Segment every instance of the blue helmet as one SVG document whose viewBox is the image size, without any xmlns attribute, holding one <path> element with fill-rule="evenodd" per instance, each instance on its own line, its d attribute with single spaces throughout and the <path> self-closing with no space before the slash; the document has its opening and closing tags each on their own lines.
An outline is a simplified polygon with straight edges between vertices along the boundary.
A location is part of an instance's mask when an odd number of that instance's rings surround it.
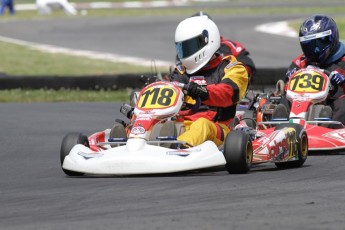
<svg viewBox="0 0 345 230">
<path fill-rule="evenodd" d="M 339 34 L 337 26 L 334 20 L 328 16 L 322 15 L 314 15 L 314 16 L 307 18 L 303 23 L 300 28 L 299 35 L 300 43 L 302 50 L 308 61 L 315 65 L 320 65 L 324 63 L 332 54 L 336 52 L 339 44 Z"/>
</svg>

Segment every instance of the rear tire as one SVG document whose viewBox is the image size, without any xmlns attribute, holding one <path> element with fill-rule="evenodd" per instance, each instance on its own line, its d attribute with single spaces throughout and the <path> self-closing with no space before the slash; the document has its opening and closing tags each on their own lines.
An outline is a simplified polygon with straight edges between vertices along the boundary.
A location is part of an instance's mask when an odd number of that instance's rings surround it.
<svg viewBox="0 0 345 230">
<path fill-rule="evenodd" d="M 172 121 L 166 121 L 162 126 L 160 132 L 159 131 L 159 136 L 169 136 L 176 137 L 177 135 L 177 130 L 174 122 Z M 160 144 L 160 146 L 168 148 L 174 148 L 175 144 L 169 143 L 162 143 L 164 144 Z"/>
<path fill-rule="evenodd" d="M 115 121 L 115 122 L 113 126 L 110 131 L 109 136 L 111 138 L 127 138 L 127 134 L 124 126 L 122 123 Z"/>
<path fill-rule="evenodd" d="M 224 144 L 224 155 L 226 160 L 226 164 L 225 166 L 227 171 L 231 174 L 242 174 L 247 173 L 250 169 L 253 157 L 253 152 L 252 143 L 249 136 L 245 133 L 238 130 L 234 130 L 229 133 L 226 138 Z"/>
<path fill-rule="evenodd" d="M 290 120 L 289 119 L 289 114 L 288 110 L 284 104 L 278 104 L 273 111 L 271 120 L 276 119 Z"/>
<path fill-rule="evenodd" d="M 248 127 L 255 128 L 256 126 L 255 116 L 254 111 L 250 110 L 245 110 L 245 113 L 242 120 L 244 120 L 244 121 L 247 125 Z"/>
<path fill-rule="evenodd" d="M 300 167 L 303 165 L 307 158 L 308 154 L 308 139 L 307 134 L 303 127 L 301 125 L 294 123 L 289 123 L 287 124 L 279 124 L 275 129 L 275 130 L 279 130 L 284 128 L 287 127 L 291 127 L 295 129 L 296 130 L 296 134 L 297 144 L 296 142 L 297 154 L 298 160 L 285 162 L 279 162 L 274 164 L 279 168 L 295 168 Z"/>
<path fill-rule="evenodd" d="M 278 80 L 276 84 L 276 94 L 280 96 L 286 95 L 285 94 L 285 84 L 283 80 Z"/>
<path fill-rule="evenodd" d="M 89 142 L 87 136 L 84 135 L 80 133 L 73 132 L 68 134 L 63 138 L 60 151 L 60 159 L 61 167 L 62 167 L 65 157 L 68 155 L 73 147 L 78 144 L 81 144 L 85 146 L 89 147 Z M 85 174 L 83 173 L 77 172 L 64 169 L 63 167 L 62 169 L 63 171 L 66 175 L 71 176 L 81 176 Z"/>
</svg>

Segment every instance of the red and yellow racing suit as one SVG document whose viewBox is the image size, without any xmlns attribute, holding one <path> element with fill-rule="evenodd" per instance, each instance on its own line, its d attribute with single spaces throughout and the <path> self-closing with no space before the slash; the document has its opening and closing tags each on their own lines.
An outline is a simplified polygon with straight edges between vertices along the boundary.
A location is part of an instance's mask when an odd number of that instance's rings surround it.
<svg viewBox="0 0 345 230">
<path fill-rule="evenodd" d="M 248 73 L 244 65 L 231 55 L 223 57 L 222 55 L 217 55 L 214 59 L 209 62 L 206 66 L 192 75 L 187 75 L 188 77 L 197 76 L 204 76 L 207 83 L 206 89 L 207 88 L 209 95 L 207 100 L 202 101 L 202 104 L 197 111 L 190 115 L 185 115 L 185 123 L 186 131 L 176 139 L 184 141 L 193 146 L 201 144 L 207 140 L 211 140 L 218 146 L 223 143 L 225 137 L 230 131 L 229 126 L 236 112 L 236 106 L 245 94 L 248 84 Z M 180 68 L 174 71 L 180 71 L 180 74 L 185 74 L 185 70 Z"/>
</svg>

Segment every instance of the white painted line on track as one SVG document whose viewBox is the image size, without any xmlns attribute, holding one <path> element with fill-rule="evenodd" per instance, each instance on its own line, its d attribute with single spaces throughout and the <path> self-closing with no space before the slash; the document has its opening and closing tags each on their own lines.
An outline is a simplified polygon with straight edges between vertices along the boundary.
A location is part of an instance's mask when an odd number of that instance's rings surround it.
<svg viewBox="0 0 345 230">
<path fill-rule="evenodd" d="M 34 43 L 0 36 L 0 41 L 26 46 L 44 52 L 65 54 L 69 55 L 85 57 L 93 59 L 110 61 L 111 62 L 119 62 L 132 64 L 135 63 L 140 66 L 152 66 L 153 61 L 157 67 L 169 67 L 175 64 L 173 63 L 164 61 L 148 60 L 144 58 L 125 56 L 115 54 L 98 52 L 85 50 L 78 50 L 43 44 Z M 127 2 L 122 2 L 118 3 L 106 2 L 80 3 L 79 4 L 73 3 L 75 7 L 80 8 L 94 9 L 109 8 L 129 8 L 152 7 L 162 7 L 186 5 L 191 1 L 205 1 L 203 0 L 165 0 L 161 1 L 139 2 L 140 1 Z M 255 30 L 260 32 L 289 37 L 298 37 L 298 33 L 288 25 L 288 21 L 281 21 L 279 22 L 275 22 L 259 25 L 255 27 Z M 36 10 L 36 5 L 34 4 L 16 4 L 16 10 Z"/>
<path fill-rule="evenodd" d="M 164 67 L 168 68 L 175 65 L 171 62 L 162 61 L 158 60 L 149 60 L 145 58 L 132 57 L 108 53 L 97 52 L 93 51 L 73 49 L 44 44 L 40 44 L 6 37 L 0 36 L 0 41 L 6 42 L 14 44 L 26 46 L 39 51 L 51 53 L 56 53 L 91 58 L 89 59 L 103 60 L 112 62 L 117 63 L 124 63 L 131 64 L 135 63 L 139 66 L 152 67 L 153 63 L 158 67 Z M 292 37 L 299 37 L 296 31 L 289 27 L 287 21 L 282 21 L 280 22 L 276 22 L 259 25 L 255 27 L 255 30 L 261 32 L 278 35 Z"/>
<path fill-rule="evenodd" d="M 107 53 L 98 52 L 85 50 L 72 49 L 61 47 L 50 45 L 34 43 L 16 39 L 0 36 L 0 41 L 18 45 L 24 46 L 43 52 L 61 54 L 76 56 L 80 57 L 84 57 L 97 60 L 102 60 L 117 63 L 125 63 L 133 65 L 149 67 L 155 66 L 160 67 L 164 67 L 168 68 L 175 63 L 170 62 L 155 60 L 149 60 L 146 58 L 142 58 L 126 56 Z"/>
<path fill-rule="evenodd" d="M 80 3 L 70 3 L 77 9 L 96 9 L 117 8 L 144 8 L 142 7 L 151 8 L 169 7 L 174 6 L 182 6 L 187 4 L 192 0 L 164 0 L 160 1 L 152 1 L 144 2 L 140 1 L 122 2 L 116 2 L 118 3 L 110 2 L 102 2 Z M 26 10 L 36 10 L 37 8 L 36 4 L 15 4 L 15 9 L 19 11 Z"/>
<path fill-rule="evenodd" d="M 275 22 L 259 25 L 255 27 L 255 30 L 261 32 L 278 35 L 290 37 L 298 37 L 298 33 L 292 28 L 288 26 L 288 22 L 286 21 L 282 21 L 278 22 Z"/>
</svg>

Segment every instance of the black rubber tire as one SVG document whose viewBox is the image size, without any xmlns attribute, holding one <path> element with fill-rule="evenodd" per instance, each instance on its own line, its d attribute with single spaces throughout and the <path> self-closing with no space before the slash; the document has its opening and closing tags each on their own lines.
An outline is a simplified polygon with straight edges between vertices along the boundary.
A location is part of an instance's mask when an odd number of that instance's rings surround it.
<svg viewBox="0 0 345 230">
<path fill-rule="evenodd" d="M 275 119 L 284 119 L 288 120 L 289 118 L 289 112 L 285 105 L 283 104 L 278 104 L 274 110 L 272 114 L 272 120 Z"/>
<path fill-rule="evenodd" d="M 256 127 L 256 123 L 255 120 L 256 120 L 254 115 L 254 111 L 250 110 L 245 110 L 245 112 L 242 120 L 246 123 L 248 127 L 254 128 Z"/>
<path fill-rule="evenodd" d="M 294 123 L 284 123 L 276 126 L 275 130 L 279 130 L 284 128 L 287 127 L 291 127 L 295 129 L 296 130 L 297 146 L 296 145 L 297 149 L 298 160 L 294 161 L 282 162 L 275 163 L 275 165 L 279 168 L 293 168 L 302 167 L 308 156 L 308 139 L 307 134 L 303 127 L 301 125 Z"/>
<path fill-rule="evenodd" d="M 175 123 L 172 121 L 166 121 L 162 126 L 160 132 L 159 131 L 159 136 L 172 136 L 177 137 L 177 131 Z M 162 143 L 164 144 L 160 144 L 160 146 L 168 148 L 174 148 L 175 144 L 167 143 Z"/>
<path fill-rule="evenodd" d="M 89 142 L 87 136 L 84 135 L 80 133 L 74 132 L 70 133 L 69 133 L 63 138 L 60 151 L 60 158 L 61 168 L 65 158 L 70 152 L 73 147 L 78 144 L 81 144 L 86 146 L 89 147 Z M 71 176 L 81 176 L 85 174 L 83 173 L 77 172 L 68 170 L 62 168 L 62 169 L 66 175 Z"/>
<path fill-rule="evenodd" d="M 284 91 L 285 87 L 285 84 L 283 80 L 278 80 L 276 84 L 276 94 L 281 96 L 284 95 L 285 95 L 285 89 Z"/>
<path fill-rule="evenodd" d="M 238 130 L 234 130 L 229 133 L 226 138 L 224 144 L 224 156 L 226 160 L 226 164 L 225 166 L 227 171 L 231 174 L 241 174 L 248 173 L 250 169 L 252 162 L 253 156 L 253 152 L 252 143 L 249 136 L 243 132 Z"/>
<path fill-rule="evenodd" d="M 115 122 L 113 126 L 110 131 L 109 136 L 111 138 L 127 138 L 127 134 L 124 126 L 122 123 L 115 121 Z"/>
</svg>

